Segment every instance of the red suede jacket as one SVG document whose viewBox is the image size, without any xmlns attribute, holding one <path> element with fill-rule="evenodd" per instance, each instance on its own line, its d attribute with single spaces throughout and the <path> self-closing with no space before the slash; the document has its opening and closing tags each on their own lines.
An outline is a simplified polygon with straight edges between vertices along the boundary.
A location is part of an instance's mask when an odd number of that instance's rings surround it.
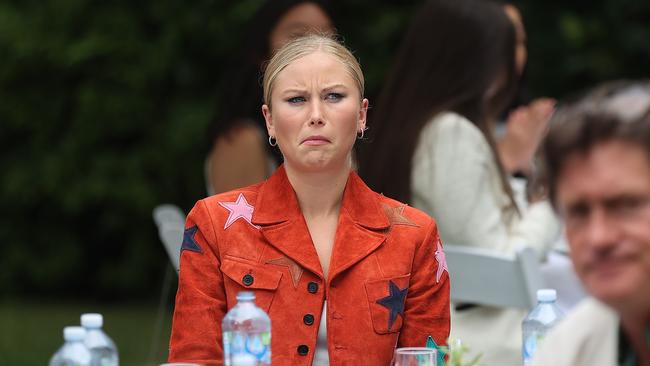
<svg viewBox="0 0 650 366">
<path fill-rule="evenodd" d="M 450 328 L 448 272 L 435 222 L 424 213 L 371 191 L 355 173 L 351 172 L 345 189 L 327 280 L 324 275 L 295 194 L 281 166 L 268 181 L 247 188 L 213 196 L 198 202 L 188 216 L 180 261 L 180 276 L 170 344 L 169 360 L 214 365 L 223 365 L 221 322 L 226 312 L 235 305 L 237 292 L 247 290 L 255 291 L 257 304 L 269 314 L 272 324 L 272 365 L 311 365 L 316 347 L 318 329 L 324 302 L 327 298 L 326 318 L 328 350 L 331 365 L 389 365 L 395 347 L 424 346 L 430 334 L 438 345 L 446 343 Z M 315 317 L 311 325 L 303 319 L 308 313 Z"/>
</svg>

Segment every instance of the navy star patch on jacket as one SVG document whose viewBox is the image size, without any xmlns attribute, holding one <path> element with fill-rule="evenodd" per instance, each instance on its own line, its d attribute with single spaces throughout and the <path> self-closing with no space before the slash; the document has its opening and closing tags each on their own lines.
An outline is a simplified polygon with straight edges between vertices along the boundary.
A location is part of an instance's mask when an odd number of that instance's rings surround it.
<svg viewBox="0 0 650 366">
<path fill-rule="evenodd" d="M 389 289 L 390 295 L 380 299 L 375 302 L 385 307 L 389 310 L 388 330 L 389 332 L 393 324 L 396 319 L 398 314 L 404 317 L 404 303 L 408 292 L 408 288 L 400 289 L 393 281 L 389 281 Z"/>
<path fill-rule="evenodd" d="M 198 229 L 197 225 L 192 226 L 192 227 L 185 229 L 183 236 L 183 241 L 181 247 L 181 252 L 184 250 L 188 250 L 200 253 L 202 253 L 202 249 L 196 241 L 195 236 Z"/>
</svg>

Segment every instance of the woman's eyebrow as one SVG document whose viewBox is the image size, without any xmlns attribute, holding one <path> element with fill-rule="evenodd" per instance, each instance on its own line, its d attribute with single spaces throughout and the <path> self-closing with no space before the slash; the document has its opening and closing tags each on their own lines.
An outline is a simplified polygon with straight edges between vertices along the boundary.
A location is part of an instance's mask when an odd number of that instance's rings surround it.
<svg viewBox="0 0 650 366">
<path fill-rule="evenodd" d="M 301 93 L 305 92 L 305 89 L 301 88 L 294 87 L 290 87 L 280 91 L 280 93 L 284 95 L 284 94 Z"/>
<path fill-rule="evenodd" d="M 340 88 L 347 89 L 348 87 L 344 84 L 336 83 L 338 84 L 329 85 L 323 88 L 323 91 L 331 91 L 329 90 Z"/>
</svg>

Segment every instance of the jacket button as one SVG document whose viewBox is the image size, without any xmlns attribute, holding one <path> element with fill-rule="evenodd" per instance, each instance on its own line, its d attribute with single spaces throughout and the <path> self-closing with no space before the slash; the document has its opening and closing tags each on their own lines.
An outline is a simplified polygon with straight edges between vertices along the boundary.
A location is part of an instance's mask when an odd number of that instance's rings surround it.
<svg viewBox="0 0 650 366">
<path fill-rule="evenodd" d="M 318 287 L 319 287 L 317 283 L 312 281 L 308 283 L 307 288 L 308 292 L 314 294 L 318 292 Z"/>
<path fill-rule="evenodd" d="M 298 354 L 302 356 L 306 356 L 309 352 L 309 348 L 308 346 L 303 344 L 298 346 L 297 349 Z"/>
<path fill-rule="evenodd" d="M 254 277 L 250 274 L 245 274 L 242 279 L 242 283 L 246 286 L 248 286 L 252 285 L 254 281 Z"/>
<path fill-rule="evenodd" d="M 310 326 L 314 324 L 314 316 L 311 314 L 306 314 L 305 316 L 304 314 L 303 320 L 304 324 Z"/>
</svg>

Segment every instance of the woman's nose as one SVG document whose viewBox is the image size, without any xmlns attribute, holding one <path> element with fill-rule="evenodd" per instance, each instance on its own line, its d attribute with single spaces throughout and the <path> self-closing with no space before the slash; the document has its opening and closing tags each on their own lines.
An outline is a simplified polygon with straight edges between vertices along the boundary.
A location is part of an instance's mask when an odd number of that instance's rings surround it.
<svg viewBox="0 0 650 366">
<path fill-rule="evenodd" d="M 310 115 L 310 119 L 309 124 L 312 125 L 324 125 L 323 113 L 322 108 L 323 108 L 322 103 L 318 100 L 314 100 L 311 104 Z"/>
</svg>

